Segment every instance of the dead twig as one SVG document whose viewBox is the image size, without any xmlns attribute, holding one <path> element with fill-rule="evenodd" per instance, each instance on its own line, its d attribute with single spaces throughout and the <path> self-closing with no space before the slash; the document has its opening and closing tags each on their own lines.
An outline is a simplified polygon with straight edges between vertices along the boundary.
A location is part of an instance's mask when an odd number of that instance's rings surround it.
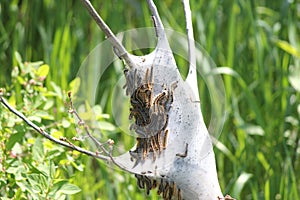
<svg viewBox="0 0 300 200">
<path fill-rule="evenodd" d="M 72 96 L 71 92 L 68 92 L 68 96 L 70 104 L 69 113 L 73 115 L 79 120 L 78 124 L 81 126 L 83 126 L 85 131 L 88 136 L 95 144 L 98 148 L 99 149 L 103 152 L 109 157 L 112 162 L 113 160 L 113 156 L 112 158 L 111 151 L 112 151 L 111 149 L 109 153 L 106 149 L 105 149 L 103 145 L 106 144 L 110 144 L 108 145 L 112 148 L 113 143 L 114 145 L 114 141 L 111 139 L 110 139 L 105 143 L 103 144 L 98 141 L 91 133 L 89 129 L 88 125 L 86 125 L 84 121 L 79 115 L 76 109 L 73 104 Z"/>
</svg>

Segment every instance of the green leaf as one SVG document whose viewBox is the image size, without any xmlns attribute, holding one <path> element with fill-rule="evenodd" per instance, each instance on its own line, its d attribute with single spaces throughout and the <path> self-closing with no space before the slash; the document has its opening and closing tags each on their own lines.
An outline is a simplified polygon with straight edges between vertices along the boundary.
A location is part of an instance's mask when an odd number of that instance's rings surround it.
<svg viewBox="0 0 300 200">
<path fill-rule="evenodd" d="M 26 181 L 19 181 L 15 183 L 20 187 L 23 192 L 28 191 L 31 193 L 33 193 L 30 186 L 29 185 Z"/>
<path fill-rule="evenodd" d="M 75 185 L 68 183 L 68 181 L 66 180 L 62 180 L 60 181 L 55 183 L 51 189 L 51 192 L 50 190 L 49 195 L 53 196 L 53 195 L 61 193 L 64 194 L 73 194 L 77 193 L 81 191 L 81 189 Z"/>
<path fill-rule="evenodd" d="M 23 77 L 19 76 L 18 75 L 17 79 L 21 86 L 22 85 L 23 85 L 27 83 L 25 79 Z"/>
<path fill-rule="evenodd" d="M 22 192 L 21 188 L 18 188 L 15 194 L 14 199 L 22 199 L 23 192 Z"/>
<path fill-rule="evenodd" d="M 21 172 L 26 172 L 26 168 L 25 170 L 24 166 L 18 166 L 12 165 L 14 166 L 10 166 L 10 167 L 6 169 L 6 173 L 13 174 L 17 175 L 18 174 Z M 18 164 L 19 164 L 19 162 L 15 163 Z"/>
<path fill-rule="evenodd" d="M 294 126 L 298 126 L 299 124 L 299 122 L 297 118 L 292 116 L 288 116 L 285 118 L 285 122 L 289 123 Z"/>
<path fill-rule="evenodd" d="M 50 83 L 57 96 L 61 99 L 62 99 L 62 94 L 63 96 L 61 88 L 58 86 L 53 82 Z"/>
<path fill-rule="evenodd" d="M 40 174 L 44 175 L 45 177 L 49 177 L 49 166 L 44 163 L 41 163 L 37 165 L 35 163 L 33 164 L 29 164 L 31 172 L 33 173 Z"/>
<path fill-rule="evenodd" d="M 42 192 L 44 188 L 43 189 L 43 184 L 41 178 L 42 175 L 40 174 L 29 174 L 28 176 L 27 174 L 27 179 L 31 187 L 35 193 Z"/>
<path fill-rule="evenodd" d="M 297 48 L 293 46 L 289 43 L 285 41 L 281 40 L 277 40 L 276 43 L 277 46 L 288 53 L 299 58 L 300 58 L 300 52 Z"/>
<path fill-rule="evenodd" d="M 300 92 L 300 64 L 298 65 L 291 65 L 289 68 L 289 72 L 288 79 L 293 88 L 299 92 Z M 300 61 L 298 62 L 299 64 L 300 62 Z"/>
<path fill-rule="evenodd" d="M 101 122 L 98 122 L 99 127 L 101 130 L 114 131 L 116 128 L 114 125 L 108 122 L 103 121 L 99 121 Z"/>
<path fill-rule="evenodd" d="M 63 185 L 68 183 L 68 181 L 66 180 L 62 180 L 60 181 L 59 181 L 55 183 L 54 184 L 49 193 L 49 195 L 53 196 L 54 195 L 60 190 L 60 187 L 61 189 Z"/>
<path fill-rule="evenodd" d="M 78 91 L 80 86 L 80 83 L 81 81 L 79 77 L 76 78 L 70 82 L 69 87 L 70 87 L 70 91 L 71 91 L 73 97 Z"/>
<path fill-rule="evenodd" d="M 12 149 L 12 153 L 16 155 L 18 154 L 22 154 L 23 150 L 22 152 L 22 147 L 19 143 L 15 143 L 15 144 Z"/>
<path fill-rule="evenodd" d="M 44 95 L 42 96 L 47 97 L 54 97 L 58 96 L 57 93 L 50 91 L 48 91 L 42 94 Z"/>
<path fill-rule="evenodd" d="M 33 115 L 34 116 L 30 116 L 27 118 L 31 121 L 34 121 L 40 123 L 41 121 L 41 117 L 40 117 Z"/>
<path fill-rule="evenodd" d="M 71 124 L 67 119 L 63 118 L 62 122 L 62 126 L 65 128 L 69 128 Z"/>
<path fill-rule="evenodd" d="M 36 61 L 34 62 L 27 62 L 29 68 L 30 67 L 31 67 L 35 69 L 38 69 L 40 65 L 41 66 L 44 62 L 42 61 Z"/>
<path fill-rule="evenodd" d="M 54 100 L 50 99 L 47 99 L 47 100 L 43 108 L 44 110 L 48 110 L 53 107 L 54 103 Z"/>
<path fill-rule="evenodd" d="M 15 106 L 16 104 L 16 97 L 15 93 L 12 93 L 12 94 L 8 100 L 8 102 L 11 106 Z"/>
<path fill-rule="evenodd" d="M 65 184 L 60 188 L 59 192 L 63 193 L 64 194 L 75 194 L 81 191 L 81 189 L 77 186 L 73 184 L 67 183 Z"/>
<path fill-rule="evenodd" d="M 83 171 L 84 166 L 81 164 L 78 165 L 76 162 L 72 161 L 71 163 L 73 167 L 80 171 Z"/>
<path fill-rule="evenodd" d="M 22 58 L 20 54 L 16 51 L 15 53 L 15 57 L 17 61 L 17 62 L 21 69 L 24 69 L 24 66 L 22 62 Z"/>
<path fill-rule="evenodd" d="M 11 198 L 5 197 L 0 197 L 1 200 L 11 200 Z"/>
<path fill-rule="evenodd" d="M 221 142 L 220 141 L 216 141 L 215 144 L 216 148 L 217 148 L 230 159 L 233 163 L 236 162 L 236 159 L 232 152 Z"/>
<path fill-rule="evenodd" d="M 265 132 L 264 131 L 261 126 L 251 124 L 247 123 L 242 123 L 244 124 L 238 127 L 242 129 L 248 134 L 251 135 L 256 135 L 263 136 Z"/>
<path fill-rule="evenodd" d="M 38 69 L 36 74 L 38 75 L 36 76 L 42 77 L 46 77 L 48 75 L 49 71 L 49 65 L 45 64 L 43 65 L 41 65 Z"/>
<path fill-rule="evenodd" d="M 41 161 L 44 159 L 44 149 L 42 141 L 42 139 L 38 137 L 35 142 L 32 148 L 32 156 L 34 160 Z"/>
<path fill-rule="evenodd" d="M 34 113 L 35 117 L 39 117 L 43 119 L 50 120 L 54 120 L 54 117 L 47 112 L 46 111 L 38 110 L 35 112 Z"/>
<path fill-rule="evenodd" d="M 25 134 L 24 130 L 23 132 L 18 132 L 15 134 L 11 135 L 7 143 L 6 144 L 6 148 L 7 150 L 11 150 L 16 143 L 21 141 L 23 138 Z"/>
<path fill-rule="evenodd" d="M 34 101 L 32 105 L 33 105 L 34 110 L 39 108 L 40 106 L 44 101 L 45 97 L 44 97 L 40 95 L 39 95 L 34 98 L 31 99 Z"/>
<path fill-rule="evenodd" d="M 260 162 L 264 168 L 267 173 L 271 176 L 273 174 L 273 170 L 271 166 L 270 167 L 270 162 L 266 159 L 265 154 L 261 152 L 258 152 L 257 155 L 257 157 Z"/>
<path fill-rule="evenodd" d="M 43 189 L 43 194 L 45 192 L 48 187 L 47 177 L 43 176 L 45 175 L 39 174 L 39 183 L 38 181 L 39 186 Z"/>
<path fill-rule="evenodd" d="M 235 182 L 233 187 L 233 191 L 232 196 L 237 198 L 239 197 L 241 193 L 243 188 L 248 181 L 252 176 L 252 174 L 243 172 L 238 178 Z"/>
<path fill-rule="evenodd" d="M 50 162 L 49 160 L 50 164 L 49 171 L 49 176 L 50 174 L 49 178 L 54 179 L 56 170 L 55 171 L 55 166 L 54 162 L 52 162 L 49 158 Z"/>
</svg>

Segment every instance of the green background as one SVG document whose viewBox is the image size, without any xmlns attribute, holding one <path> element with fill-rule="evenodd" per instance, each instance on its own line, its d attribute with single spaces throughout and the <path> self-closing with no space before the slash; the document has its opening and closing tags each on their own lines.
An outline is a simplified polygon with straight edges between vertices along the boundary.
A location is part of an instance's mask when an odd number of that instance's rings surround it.
<svg viewBox="0 0 300 200">
<path fill-rule="evenodd" d="M 227 118 L 218 143 L 215 148 L 219 180 L 223 192 L 239 199 L 300 199 L 300 90 L 300 2 L 295 0 L 250 0 L 213 0 L 209 1 L 199 0 L 191 0 L 195 39 L 206 50 L 218 67 L 226 67 L 223 76 L 226 93 L 226 104 Z M 69 90 L 71 81 L 75 78 L 77 71 L 84 59 L 94 47 L 105 39 L 103 34 L 79 1 L 57 1 L 47 0 L 17 1 L 0 0 L 0 87 L 12 92 L 25 90 L 16 86 L 11 74 L 15 66 L 19 65 L 15 56 L 16 50 L 21 55 L 24 61 L 43 61 L 51 67 L 45 83 L 46 89 L 55 90 L 53 83 L 64 91 Z M 80 188 L 81 192 L 65 197 L 71 199 L 159 199 L 154 191 L 147 198 L 143 191 L 138 189 L 133 176 L 107 168 L 105 163 L 80 155 L 69 155 L 69 151 L 59 154 L 67 161 L 63 163 L 58 159 L 53 159 L 58 172 L 55 178 L 67 180 Z M 135 0 L 113 1 L 92 1 L 93 5 L 110 27 L 114 33 L 140 27 L 152 27 L 152 22 L 146 2 Z M 185 33 L 185 25 L 183 9 L 180 1 L 155 1 L 165 26 L 181 33 Z M 16 183 L 16 177 L 2 169 L 0 194 L 9 198 L 26 199 L 28 194 L 21 191 Z M 101 88 L 98 100 L 104 113 L 111 114 L 111 89 L 118 76 L 111 70 Z M 106 134 L 118 141 L 123 141 L 127 149 L 135 140 L 123 137 L 119 128 L 113 127 L 114 122 L 112 118 L 101 117 Z M 30 152 L 26 156 L 8 159 L 10 150 L 2 146 L 1 157 L 2 166 L 9 167 L 9 163 L 16 159 L 25 165 L 34 160 Z M 210 111 L 205 105 L 211 105 L 207 90 L 200 80 L 200 93 L 205 121 L 209 121 Z M 48 114 L 55 117 L 44 123 L 53 124 L 55 120 L 60 121 L 68 114 L 53 111 L 63 105 L 63 99 L 55 100 Z M 5 131 L 6 122 L 3 116 L 5 111 L 1 107 L 0 114 L 2 124 L 1 141 L 5 146 L 15 132 L 10 126 L 11 134 Z M 22 145 L 35 142 L 26 134 L 15 143 Z M 68 135 L 72 126 L 60 126 L 64 135 Z M 68 166 L 68 155 L 74 157 L 74 162 L 78 165 Z M 22 104 L 22 97 L 17 94 L 15 98 L 16 104 Z M 178 59 L 178 65 L 182 67 L 186 64 L 183 60 Z M 31 146 L 25 151 L 32 152 Z M 50 163 L 49 156 L 45 160 Z M 4 183 L 10 183 L 6 187 Z"/>
</svg>

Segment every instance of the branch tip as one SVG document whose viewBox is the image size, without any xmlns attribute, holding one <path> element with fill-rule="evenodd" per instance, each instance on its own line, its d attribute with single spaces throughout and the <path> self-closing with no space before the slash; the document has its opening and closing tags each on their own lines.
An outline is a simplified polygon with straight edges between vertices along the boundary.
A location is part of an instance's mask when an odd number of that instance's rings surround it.
<svg viewBox="0 0 300 200">
<path fill-rule="evenodd" d="M 69 92 L 67 93 L 69 98 L 71 99 L 72 93 L 71 91 L 67 91 Z"/>
<path fill-rule="evenodd" d="M 107 143 L 111 146 L 114 144 L 114 140 L 110 139 L 108 139 Z"/>
</svg>

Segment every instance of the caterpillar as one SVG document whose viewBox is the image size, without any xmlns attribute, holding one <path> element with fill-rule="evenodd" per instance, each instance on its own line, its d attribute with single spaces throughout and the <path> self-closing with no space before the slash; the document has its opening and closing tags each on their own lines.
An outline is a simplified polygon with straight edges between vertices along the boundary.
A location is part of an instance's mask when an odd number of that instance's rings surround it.
<svg viewBox="0 0 300 200">
<path fill-rule="evenodd" d="M 149 195 L 150 190 L 153 189 L 157 188 L 157 194 L 162 196 L 164 200 L 173 200 L 171 199 L 181 200 L 182 198 L 181 189 L 177 187 L 176 183 L 174 181 L 170 181 L 166 179 L 160 178 L 158 178 L 152 179 L 145 175 L 134 174 L 137 179 L 137 184 L 140 189 L 145 189 L 147 195 Z"/>
<path fill-rule="evenodd" d="M 159 154 L 162 150 L 166 148 L 168 133 L 167 127 L 169 118 L 169 111 L 173 102 L 173 98 L 174 91 L 177 86 L 177 82 L 173 83 L 169 89 L 166 85 L 161 85 L 162 91 L 155 96 L 154 94 L 153 71 L 153 66 L 146 69 L 145 75 L 143 79 L 138 76 L 137 70 L 131 71 L 128 70 L 124 71 L 126 79 L 127 93 L 131 92 L 130 99 L 130 103 L 131 105 L 129 117 L 130 120 L 134 119 L 134 122 L 129 129 L 133 129 L 138 136 L 137 141 L 136 149 L 130 152 L 132 158 L 137 160 L 144 159 L 148 156 L 149 152 L 152 152 L 152 157 L 155 161 L 156 155 L 154 154 Z"/>
</svg>

